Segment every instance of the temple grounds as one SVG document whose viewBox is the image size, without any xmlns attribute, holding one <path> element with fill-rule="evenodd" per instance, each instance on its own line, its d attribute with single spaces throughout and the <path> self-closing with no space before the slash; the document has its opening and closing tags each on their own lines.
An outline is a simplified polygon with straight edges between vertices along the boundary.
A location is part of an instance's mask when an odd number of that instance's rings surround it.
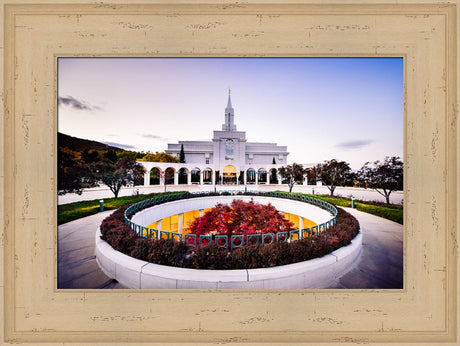
<svg viewBox="0 0 460 346">
<path fill-rule="evenodd" d="M 356 265 L 346 274 L 337 278 L 328 288 L 403 288 L 403 226 L 397 223 L 353 209 L 344 208 L 359 220 L 361 227 L 362 237 L 362 254 Z M 95 233 L 103 219 L 113 211 L 108 211 L 60 225 L 58 231 L 58 288 L 125 288 L 107 277 L 99 268 L 96 262 L 94 245 Z M 354 195 L 358 192 L 364 194 L 369 193 L 370 190 L 357 191 L 357 189 L 351 189 Z M 133 192 L 133 188 L 125 189 L 125 193 Z M 301 187 L 295 186 L 294 191 L 299 192 Z M 94 190 L 87 193 L 90 195 L 98 192 Z M 400 194 L 402 199 L 402 193 L 395 193 L 396 197 Z M 319 188 L 315 186 L 307 188 Z"/>
</svg>

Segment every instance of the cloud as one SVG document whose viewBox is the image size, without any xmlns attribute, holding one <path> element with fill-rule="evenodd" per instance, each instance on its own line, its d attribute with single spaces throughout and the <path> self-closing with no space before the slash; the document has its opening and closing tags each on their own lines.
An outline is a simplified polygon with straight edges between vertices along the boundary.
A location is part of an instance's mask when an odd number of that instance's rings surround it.
<svg viewBox="0 0 460 346">
<path fill-rule="evenodd" d="M 352 141 L 348 141 L 337 144 L 335 146 L 343 149 L 348 150 L 360 149 L 374 142 L 372 141 L 374 140 L 350 140 Z"/>
<path fill-rule="evenodd" d="M 122 144 L 114 142 L 103 142 L 104 144 L 115 147 L 121 148 L 127 150 L 131 150 L 136 149 L 136 147 L 132 145 Z"/>
<path fill-rule="evenodd" d="M 77 110 L 85 110 L 87 111 L 100 110 L 101 108 L 97 106 L 93 106 L 83 101 L 78 100 L 70 96 L 66 96 L 68 97 L 59 97 L 58 100 L 58 105 L 65 105 Z"/>
<path fill-rule="evenodd" d="M 148 134 L 138 134 L 138 136 L 145 138 L 149 138 L 151 139 L 158 140 L 166 142 L 168 141 L 168 139 L 164 137 L 158 135 Z"/>
</svg>

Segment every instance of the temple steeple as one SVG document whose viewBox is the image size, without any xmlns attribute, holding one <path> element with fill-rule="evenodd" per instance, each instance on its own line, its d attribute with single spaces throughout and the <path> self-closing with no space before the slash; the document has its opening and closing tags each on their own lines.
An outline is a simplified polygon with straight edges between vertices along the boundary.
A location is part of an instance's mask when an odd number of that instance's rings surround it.
<svg viewBox="0 0 460 346">
<path fill-rule="evenodd" d="M 222 130 L 225 131 L 236 131 L 236 126 L 234 123 L 234 110 L 231 103 L 231 97 L 230 92 L 231 94 L 230 86 L 229 88 L 229 92 L 227 106 L 225 109 L 225 122 L 222 126 Z"/>
</svg>

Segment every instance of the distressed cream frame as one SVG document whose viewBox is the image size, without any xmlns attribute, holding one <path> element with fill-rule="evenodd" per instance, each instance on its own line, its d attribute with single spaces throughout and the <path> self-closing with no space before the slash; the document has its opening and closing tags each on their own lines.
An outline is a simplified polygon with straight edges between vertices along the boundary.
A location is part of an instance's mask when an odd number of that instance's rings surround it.
<svg viewBox="0 0 460 346">
<path fill-rule="evenodd" d="M 0 268 L 0 289 L 3 307 L 1 335 L 3 342 L 30 343 L 130 343 L 134 342 L 167 343 L 261 343 L 265 344 L 310 343 L 458 343 L 458 244 L 457 130 L 458 104 L 458 1 L 362 1 L 298 0 L 293 2 L 259 1 L 238 2 L 204 0 L 200 3 L 188 0 L 160 3 L 155 0 L 97 2 L 57 0 L 50 4 L 36 0 L 2 0 L 0 8 L 2 18 L 0 47 L 3 57 L 2 71 L 4 84 L 2 94 L 4 115 L 0 120 L 2 135 L 0 176 L 3 264 Z M 404 290 L 266 290 L 262 291 L 168 290 L 57 290 L 56 285 L 57 256 L 56 233 L 56 131 L 57 127 L 56 62 L 58 56 L 273 56 L 396 56 L 404 58 L 405 102 L 405 151 Z"/>
</svg>

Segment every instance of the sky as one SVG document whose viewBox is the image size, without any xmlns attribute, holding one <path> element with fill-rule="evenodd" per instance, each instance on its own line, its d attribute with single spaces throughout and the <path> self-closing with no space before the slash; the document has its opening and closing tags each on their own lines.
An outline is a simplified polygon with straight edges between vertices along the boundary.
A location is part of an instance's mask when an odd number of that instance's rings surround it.
<svg viewBox="0 0 460 346">
<path fill-rule="evenodd" d="M 129 150 L 144 151 L 166 151 L 168 143 L 176 143 L 180 140 L 212 140 L 214 130 L 221 130 L 230 86 L 232 103 L 235 114 L 234 120 L 238 131 L 245 131 L 248 142 L 269 142 L 288 147 L 288 163 L 313 164 L 333 159 L 348 162 L 352 169 L 359 169 L 368 161 L 382 160 L 387 156 L 403 156 L 403 58 L 58 58 L 58 131 L 76 137 L 99 141 Z"/>
</svg>

